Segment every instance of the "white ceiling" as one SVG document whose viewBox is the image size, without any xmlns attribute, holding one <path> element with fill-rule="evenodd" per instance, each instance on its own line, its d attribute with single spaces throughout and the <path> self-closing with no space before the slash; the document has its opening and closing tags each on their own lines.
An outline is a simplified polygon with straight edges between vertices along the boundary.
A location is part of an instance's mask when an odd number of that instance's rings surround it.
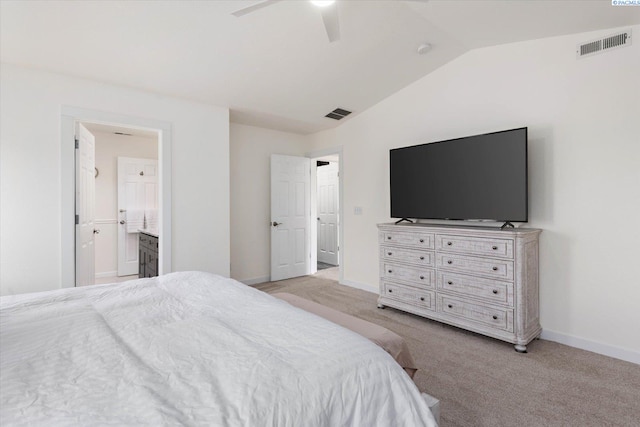
<svg viewBox="0 0 640 427">
<path fill-rule="evenodd" d="M 149 130 L 128 127 L 124 127 L 94 123 L 84 122 L 83 124 L 90 132 L 95 133 L 123 134 L 122 137 L 132 136 L 136 137 L 149 139 L 150 142 L 157 142 L 158 136 L 158 132 Z"/>
<path fill-rule="evenodd" d="M 347 120 L 456 57 L 473 48 L 580 32 L 640 24 L 640 7 L 614 7 L 609 0 L 430 1 L 426 2 L 338 0 L 342 39 L 329 44 L 319 11 L 306 0 L 283 1 L 238 18 L 230 13 L 256 1 L 1 1 L 0 5 L 0 59 L 4 62 L 30 66 L 212 104 L 230 107 L 231 121 L 300 133 L 310 133 L 334 127 L 341 123 L 323 116 L 338 106 L 354 112 Z M 427 41 L 434 47 L 427 55 L 417 55 L 416 48 Z"/>
</svg>

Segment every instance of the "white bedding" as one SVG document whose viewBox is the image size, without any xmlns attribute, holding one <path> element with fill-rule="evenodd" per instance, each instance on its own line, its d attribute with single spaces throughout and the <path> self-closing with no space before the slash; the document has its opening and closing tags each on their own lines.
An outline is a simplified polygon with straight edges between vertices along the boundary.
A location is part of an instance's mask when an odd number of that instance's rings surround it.
<svg viewBox="0 0 640 427">
<path fill-rule="evenodd" d="M 114 285 L 104 285 L 0 298 L 0 425 L 119 425 L 286 426 L 435 426 L 435 420 L 411 379 L 385 351 L 359 335 L 233 280 L 205 273 L 188 272 Z"/>
</svg>

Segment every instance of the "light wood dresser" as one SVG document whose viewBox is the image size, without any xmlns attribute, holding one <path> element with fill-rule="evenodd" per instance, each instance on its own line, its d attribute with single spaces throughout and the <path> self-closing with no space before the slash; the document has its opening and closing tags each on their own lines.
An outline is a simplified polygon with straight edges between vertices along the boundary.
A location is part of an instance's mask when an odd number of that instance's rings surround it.
<svg viewBox="0 0 640 427">
<path fill-rule="evenodd" d="M 539 312 L 538 261 L 538 238 L 541 230 L 520 228 L 502 230 L 497 228 L 424 224 L 379 224 L 380 284 L 379 308 L 391 307 L 472 331 L 514 344 L 517 351 L 526 353 L 526 345 L 540 334 Z"/>
</svg>

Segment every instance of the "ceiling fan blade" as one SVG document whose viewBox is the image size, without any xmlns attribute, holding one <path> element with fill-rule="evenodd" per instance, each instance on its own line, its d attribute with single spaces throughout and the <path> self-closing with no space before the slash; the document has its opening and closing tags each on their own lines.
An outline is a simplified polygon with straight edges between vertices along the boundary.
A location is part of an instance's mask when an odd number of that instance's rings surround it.
<svg viewBox="0 0 640 427">
<path fill-rule="evenodd" d="M 262 1 L 247 7 L 237 10 L 231 14 L 237 17 L 240 17 L 260 9 L 268 6 L 275 3 L 282 1 L 283 0 L 262 0 Z"/>
<path fill-rule="evenodd" d="M 340 30 L 338 14 L 338 1 L 332 4 L 321 9 L 321 12 L 325 28 L 330 42 L 340 40 Z"/>
</svg>

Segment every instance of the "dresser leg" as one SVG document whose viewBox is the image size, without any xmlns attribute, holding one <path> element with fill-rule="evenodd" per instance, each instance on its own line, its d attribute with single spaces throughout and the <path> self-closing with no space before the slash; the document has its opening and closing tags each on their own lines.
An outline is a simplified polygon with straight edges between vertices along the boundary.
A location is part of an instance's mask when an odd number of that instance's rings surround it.
<svg viewBox="0 0 640 427">
<path fill-rule="evenodd" d="M 383 304 L 379 303 L 377 304 L 377 308 L 382 309 L 386 308 L 385 307 Z"/>
<path fill-rule="evenodd" d="M 517 344 L 515 346 L 514 344 L 515 351 L 519 352 L 520 353 L 527 353 L 527 348 L 525 345 L 521 345 Z"/>
</svg>

